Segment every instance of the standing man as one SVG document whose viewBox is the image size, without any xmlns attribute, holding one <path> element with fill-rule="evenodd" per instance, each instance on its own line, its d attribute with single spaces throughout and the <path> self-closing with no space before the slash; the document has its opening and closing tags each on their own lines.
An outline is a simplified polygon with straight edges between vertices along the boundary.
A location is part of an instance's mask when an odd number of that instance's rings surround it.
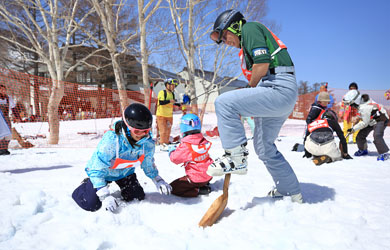
<svg viewBox="0 0 390 250">
<path fill-rule="evenodd" d="M 157 119 L 157 125 L 160 136 L 159 141 L 160 146 L 160 150 L 167 151 L 168 147 L 170 134 L 173 121 L 173 105 L 181 106 L 175 101 L 174 89 L 179 84 L 178 80 L 169 78 L 164 81 L 165 86 L 166 90 L 161 90 L 158 94 L 158 101 L 156 115 Z"/>
<path fill-rule="evenodd" d="M 340 107 L 339 115 L 343 120 L 343 130 L 344 136 L 348 136 L 346 138 L 347 144 L 349 141 L 349 136 L 348 129 L 352 128 L 353 124 L 356 119 L 358 119 L 358 112 L 357 108 L 354 107 L 346 104 L 342 101 Z M 349 86 L 349 90 L 358 90 L 358 85 L 354 82 L 352 82 Z M 356 144 L 356 138 L 359 131 L 355 131 L 352 136 L 352 143 Z"/>
<path fill-rule="evenodd" d="M 254 147 L 259 159 L 263 161 L 274 181 L 276 186 L 268 195 L 275 198 L 281 198 L 285 196 L 291 196 L 292 201 L 302 203 L 303 201 L 298 180 L 290 165 L 276 147 L 275 141 L 283 124 L 293 110 L 298 94 L 294 68 L 293 64 L 286 47 L 267 27 L 257 22 L 247 22 L 239 11 L 233 10 L 227 10 L 218 16 L 214 25 L 214 29 L 210 35 L 211 39 L 219 44 L 223 42 L 227 45 L 240 49 L 241 67 L 244 74 L 252 88 L 245 88 L 227 92 L 219 96 L 215 102 L 216 113 L 218 120 L 218 126 L 222 145 L 225 150 L 225 155 L 209 166 L 208 174 L 215 176 L 231 173 L 240 174 L 247 174 L 247 158 L 248 152 L 246 148 L 247 142 L 243 125 L 239 117 L 254 117 L 255 121 L 254 142 Z"/>
<path fill-rule="evenodd" d="M 10 130 L 11 130 L 11 122 L 9 117 L 11 109 L 15 108 L 15 104 L 11 96 L 6 95 L 6 89 L 5 85 L 0 85 L 0 108 L 4 116 L 6 122 Z M 0 140 L 0 155 L 9 155 L 10 153 L 8 150 L 8 146 L 10 141 L 8 137 L 7 137 Z"/>
</svg>

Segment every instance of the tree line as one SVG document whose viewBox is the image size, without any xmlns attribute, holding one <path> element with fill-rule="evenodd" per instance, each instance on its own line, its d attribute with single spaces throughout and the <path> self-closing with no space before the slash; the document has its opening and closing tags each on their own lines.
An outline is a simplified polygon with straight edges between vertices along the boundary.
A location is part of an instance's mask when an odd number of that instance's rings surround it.
<svg viewBox="0 0 390 250">
<path fill-rule="evenodd" d="M 267 0 L 217 0 L 213 1 L 195 0 L 33 0 L 0 0 L 0 40 L 1 66 L 37 74 L 40 64 L 46 67 L 52 81 L 48 106 L 48 117 L 50 129 L 49 143 L 57 144 L 59 140 L 59 126 L 58 107 L 64 95 L 64 81 L 78 66 L 85 66 L 98 71 L 107 67 L 112 67 L 122 109 L 128 105 L 124 78 L 120 62 L 121 55 L 132 55 L 141 63 L 143 84 L 145 92 L 145 102 L 149 102 L 149 82 L 148 69 L 149 65 L 163 66 L 167 70 L 178 73 L 183 65 L 187 68 L 189 79 L 186 85 L 186 93 L 194 100 L 193 109 L 197 112 L 195 81 L 195 71 L 214 73 L 211 83 L 201 84 L 205 93 L 215 88 L 217 76 L 232 75 L 231 82 L 240 76 L 240 70 L 237 66 L 237 56 L 232 57 L 228 46 L 216 46 L 209 38 L 216 16 L 226 9 L 238 9 L 250 20 L 257 20 L 267 24 L 265 17 L 267 13 Z M 81 48 L 91 48 L 88 53 L 80 54 L 74 52 Z M 104 57 L 108 64 L 93 63 Z M 272 27 L 275 23 L 269 22 L 268 26 Z M 34 88 L 38 88 L 38 83 L 34 82 Z M 70 61 L 65 59 L 70 57 L 74 58 Z"/>
</svg>

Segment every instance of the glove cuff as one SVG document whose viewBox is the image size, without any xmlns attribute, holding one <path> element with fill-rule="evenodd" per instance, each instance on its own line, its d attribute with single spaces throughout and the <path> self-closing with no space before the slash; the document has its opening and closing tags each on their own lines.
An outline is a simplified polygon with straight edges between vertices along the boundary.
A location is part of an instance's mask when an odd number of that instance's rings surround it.
<svg viewBox="0 0 390 250">
<path fill-rule="evenodd" d="M 100 200 L 101 201 L 102 201 L 107 197 L 111 194 L 110 193 L 108 189 L 108 186 L 104 186 L 103 188 L 99 189 L 96 193 Z"/>
<path fill-rule="evenodd" d="M 155 185 L 159 185 L 157 184 L 162 180 L 163 180 L 158 174 L 156 177 L 151 180 L 153 181 Z"/>
</svg>

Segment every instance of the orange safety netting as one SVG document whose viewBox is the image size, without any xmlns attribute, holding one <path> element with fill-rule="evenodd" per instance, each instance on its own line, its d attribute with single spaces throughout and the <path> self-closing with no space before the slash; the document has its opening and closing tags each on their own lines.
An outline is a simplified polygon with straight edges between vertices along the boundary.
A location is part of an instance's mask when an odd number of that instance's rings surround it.
<svg viewBox="0 0 390 250">
<path fill-rule="evenodd" d="M 121 115 L 118 90 L 115 90 L 95 85 L 78 84 L 69 82 L 63 82 L 64 86 L 64 94 L 58 109 L 58 114 L 61 122 L 60 129 L 60 144 L 64 145 L 88 147 L 87 139 L 84 145 L 75 145 L 77 140 L 71 138 L 75 136 L 97 134 L 101 131 L 107 130 L 109 126 L 113 124 L 115 118 L 119 119 Z M 51 79 L 0 68 L 0 84 L 6 86 L 8 95 L 14 99 L 16 106 L 12 111 L 12 116 L 13 126 L 21 134 L 24 139 L 46 139 L 49 134 L 47 110 L 52 84 Z M 318 92 L 299 95 L 293 111 L 289 117 L 291 119 L 296 119 L 305 120 Z M 133 91 L 127 91 L 127 95 L 129 103 L 136 102 L 144 103 L 145 98 L 144 93 Z M 209 112 L 214 112 L 214 105 L 211 100 L 205 105 L 199 103 L 199 107 L 203 107 Z M 341 100 L 335 98 L 333 109 L 338 114 Z M 156 98 L 152 96 L 150 105 L 152 113 L 155 113 L 156 105 Z M 46 142 L 39 142 L 35 141 L 34 146 L 47 146 Z M 89 119 L 92 123 L 84 123 L 82 122 Z M 101 119 L 98 124 L 95 119 Z M 77 133 L 75 133 L 74 127 L 77 127 Z M 177 107 L 176 112 L 181 112 Z M 70 124 L 68 121 L 74 121 Z M 95 120 L 94 124 L 91 120 Z"/>
<path fill-rule="evenodd" d="M 67 82 L 63 82 L 64 86 L 64 94 L 58 109 L 58 114 L 61 120 L 81 120 L 95 118 L 106 118 L 119 117 L 121 114 L 119 100 L 118 90 L 110 89 L 93 85 L 78 84 Z M 6 86 L 7 90 L 7 94 L 13 98 L 16 104 L 13 120 L 16 122 L 23 122 L 28 121 L 32 122 L 43 121 L 47 121 L 47 114 L 49 98 L 52 86 L 52 81 L 50 79 L 19 72 L 0 68 L 0 84 Z M 136 91 L 127 91 L 127 96 L 129 99 L 129 103 L 136 102 L 144 103 L 144 94 Z M 152 98 L 152 102 L 151 106 L 154 107 L 156 102 L 155 98 Z"/>
</svg>

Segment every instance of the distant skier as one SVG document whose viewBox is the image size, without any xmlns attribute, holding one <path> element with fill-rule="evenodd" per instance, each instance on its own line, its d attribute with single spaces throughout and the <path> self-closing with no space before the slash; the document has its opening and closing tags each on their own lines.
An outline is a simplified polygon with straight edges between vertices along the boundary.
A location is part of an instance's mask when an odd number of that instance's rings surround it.
<svg viewBox="0 0 390 250">
<path fill-rule="evenodd" d="M 225 155 L 209 166 L 208 173 L 214 176 L 223 175 L 228 173 L 247 174 L 247 164 L 248 150 L 246 149 L 247 141 L 244 127 L 239 116 L 255 118 L 254 146 L 256 153 L 263 162 L 272 176 L 276 187 L 269 192 L 269 196 L 277 198 L 285 196 L 291 196 L 293 202 L 303 202 L 299 182 L 292 168 L 279 151 L 274 143 L 283 124 L 293 110 L 298 95 L 298 91 L 294 66 L 286 47 L 280 39 L 261 23 L 257 22 L 247 22 L 239 11 L 233 10 L 227 10 L 220 14 L 216 20 L 210 38 L 218 44 L 222 43 L 240 49 L 241 66 L 244 76 L 248 79 L 250 88 L 244 88 L 223 93 L 215 101 L 216 114 L 218 119 L 218 126 L 222 145 L 225 150 Z"/>
<path fill-rule="evenodd" d="M 352 134 L 355 131 L 360 130 L 358 134 L 356 139 L 357 145 L 359 150 L 353 155 L 358 156 L 363 156 L 368 154 L 367 137 L 371 131 L 374 131 L 373 138 L 374 136 L 374 144 L 379 154 L 377 158 L 378 161 L 382 161 L 390 159 L 389 149 L 384 140 L 384 131 L 389 121 L 389 117 L 386 110 L 384 109 L 382 105 L 378 104 L 370 99 L 369 95 L 367 94 L 360 95 L 359 90 L 350 90 L 344 97 L 343 102 L 344 100 L 345 104 L 353 106 L 357 108 L 360 114 L 360 121 L 347 131 Z"/>
<path fill-rule="evenodd" d="M 320 93 L 316 95 L 315 100 L 315 102 L 317 102 L 319 95 L 322 92 L 327 92 L 328 94 L 328 83 L 324 83 L 326 84 L 321 85 L 320 89 Z M 329 94 L 330 101 L 329 102 L 326 108 L 329 109 L 331 109 L 332 108 L 334 104 L 334 100 L 333 96 Z"/>
<path fill-rule="evenodd" d="M 390 100 L 390 89 L 388 90 L 384 93 L 384 95 L 386 100 Z"/>
<path fill-rule="evenodd" d="M 211 189 L 208 182 L 213 178 L 206 173 L 209 165 L 213 163 L 213 162 L 208 153 L 212 143 L 204 138 L 201 132 L 201 120 L 194 114 L 186 114 L 181 118 L 180 129 L 182 136 L 181 142 L 177 148 L 171 144 L 169 151 L 170 160 L 176 164 L 183 164 L 185 169 L 186 175 L 173 181 L 170 185 L 172 186 L 172 194 L 184 197 L 193 197 L 210 193 Z"/>
<path fill-rule="evenodd" d="M 118 203 L 115 197 L 111 195 L 109 188 L 109 183 L 114 182 L 119 186 L 123 200 L 130 201 L 134 199 L 143 200 L 145 196 L 144 190 L 138 181 L 135 172 L 135 168 L 141 168 L 144 172 L 154 183 L 161 194 L 169 195 L 171 191 L 171 186 L 164 181 L 159 175 L 154 162 L 155 143 L 152 139 L 151 129 L 153 116 L 150 111 L 142 104 L 133 103 L 126 108 L 121 121 L 115 123 L 115 131 L 108 131 L 104 135 L 93 155 L 86 166 L 85 170 L 89 178 L 85 179 L 79 187 L 73 192 L 72 197 L 81 208 L 88 211 L 94 211 L 99 210 L 102 206 L 107 210 L 112 212 L 117 209 Z"/>
</svg>

